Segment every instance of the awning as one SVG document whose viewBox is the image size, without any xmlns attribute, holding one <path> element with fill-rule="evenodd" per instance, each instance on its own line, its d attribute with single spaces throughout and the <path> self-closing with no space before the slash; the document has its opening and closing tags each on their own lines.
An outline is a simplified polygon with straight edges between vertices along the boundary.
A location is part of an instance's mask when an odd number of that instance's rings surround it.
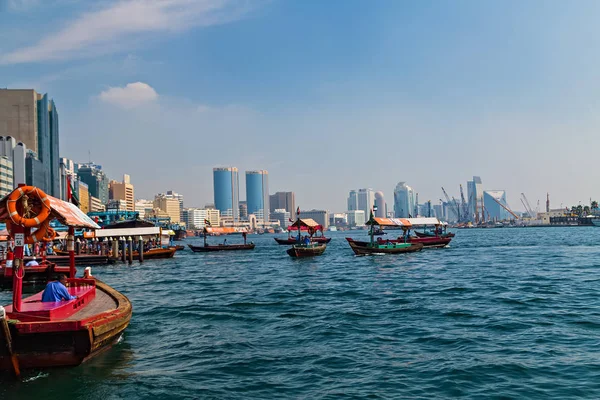
<svg viewBox="0 0 600 400">
<path fill-rule="evenodd" d="M 71 203 L 66 202 L 54 197 L 47 195 L 51 208 L 50 219 L 56 218 L 61 224 L 72 227 L 78 228 L 101 229 L 98 225 L 75 205 Z M 7 204 L 9 194 L 0 200 L 0 221 L 6 222 L 10 220 L 6 204 Z"/>
<path fill-rule="evenodd" d="M 288 230 L 297 230 L 299 226 L 303 231 L 305 227 L 306 229 L 310 228 L 316 230 L 321 230 L 322 232 L 322 226 L 312 219 L 310 218 L 302 219 L 298 218 L 293 224 L 288 227 Z"/>
<path fill-rule="evenodd" d="M 406 227 L 410 228 L 412 226 L 411 222 L 407 219 L 393 218 L 373 218 L 373 222 L 367 221 L 366 225 L 378 225 L 384 227 L 393 227 L 397 228 L 402 227 Z"/>
<path fill-rule="evenodd" d="M 411 224 L 413 226 L 431 226 L 440 225 L 442 224 L 437 218 L 433 217 L 420 217 L 416 218 L 408 218 L 408 220 Z"/>
<path fill-rule="evenodd" d="M 112 229 L 100 229 L 93 232 L 84 232 L 84 238 L 100 238 L 111 237 L 118 238 L 123 236 L 128 237 L 130 236 L 135 239 L 139 236 L 154 236 L 160 234 L 161 228 L 159 227 L 145 227 L 143 228 L 134 228 Z"/>
</svg>

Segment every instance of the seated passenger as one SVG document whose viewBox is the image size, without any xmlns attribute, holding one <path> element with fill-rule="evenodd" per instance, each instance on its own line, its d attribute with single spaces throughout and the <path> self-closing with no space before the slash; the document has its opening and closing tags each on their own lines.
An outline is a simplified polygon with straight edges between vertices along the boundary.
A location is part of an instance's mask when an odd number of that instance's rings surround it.
<svg viewBox="0 0 600 400">
<path fill-rule="evenodd" d="M 36 259 L 35 255 L 30 261 L 26 263 L 25 267 L 39 266 L 39 264 L 36 260 Z"/>
<path fill-rule="evenodd" d="M 76 299 L 78 296 L 71 296 L 68 291 L 65 285 L 67 282 L 67 277 L 64 275 L 60 275 L 59 280 L 53 281 L 48 283 L 42 295 L 42 302 L 54 302 L 66 300 L 66 301 Z"/>
</svg>

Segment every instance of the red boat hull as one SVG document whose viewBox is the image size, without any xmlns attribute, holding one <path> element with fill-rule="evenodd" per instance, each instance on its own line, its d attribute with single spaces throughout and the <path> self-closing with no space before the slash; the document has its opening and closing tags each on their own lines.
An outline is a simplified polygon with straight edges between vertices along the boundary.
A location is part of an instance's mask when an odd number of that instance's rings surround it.
<svg viewBox="0 0 600 400">
<path fill-rule="evenodd" d="M 283 245 L 292 245 L 299 244 L 302 243 L 295 238 L 280 239 L 282 238 L 274 238 L 274 239 L 278 244 Z M 320 237 L 313 237 L 311 240 L 312 242 L 322 244 L 326 244 L 330 242 L 332 238 Z"/>
<path fill-rule="evenodd" d="M 411 236 L 407 238 L 406 243 L 422 243 L 424 248 L 434 248 L 445 247 L 451 242 L 452 238 L 434 237 L 417 237 Z M 394 243 L 403 243 L 405 238 L 401 237 L 397 239 L 390 239 L 389 242 Z M 382 240 L 382 242 L 386 242 L 386 240 Z"/>
</svg>

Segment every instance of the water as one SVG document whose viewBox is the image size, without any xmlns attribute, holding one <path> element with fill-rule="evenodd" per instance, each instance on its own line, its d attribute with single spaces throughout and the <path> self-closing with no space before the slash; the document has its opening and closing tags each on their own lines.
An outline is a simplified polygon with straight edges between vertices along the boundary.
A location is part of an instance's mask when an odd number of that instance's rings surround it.
<svg viewBox="0 0 600 400">
<path fill-rule="evenodd" d="M 194 254 L 187 250 L 177 253 L 175 260 L 148 261 L 141 266 L 94 267 L 93 273 L 127 295 L 134 305 L 134 316 L 121 342 L 109 351 L 77 368 L 27 372 L 22 382 L 0 381 L 0 398 L 88 399 L 191 398 L 242 399 L 259 398 L 474 398 L 600 398 L 600 263 L 599 228 L 504 229 L 459 230 L 450 248 L 396 256 L 355 257 L 343 238 L 347 232 L 332 233 L 333 239 L 323 257 L 299 260 L 289 258 L 271 235 L 248 237 L 258 245 L 253 252 Z M 10 293 L 0 291 L 0 303 L 9 303 Z M 352 233 L 356 237 L 366 237 L 364 232 Z M 242 239 L 230 236 L 228 243 Z"/>
</svg>

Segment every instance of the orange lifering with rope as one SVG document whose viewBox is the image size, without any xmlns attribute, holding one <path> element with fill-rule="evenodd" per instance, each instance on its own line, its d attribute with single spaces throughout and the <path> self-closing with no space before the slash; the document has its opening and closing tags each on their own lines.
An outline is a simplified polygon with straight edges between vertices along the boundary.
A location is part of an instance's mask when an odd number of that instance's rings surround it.
<svg viewBox="0 0 600 400">
<path fill-rule="evenodd" d="M 49 217 L 50 211 L 50 201 L 45 192 L 38 188 L 31 186 L 23 186 L 15 189 L 9 196 L 7 202 L 7 207 L 10 219 L 14 224 L 29 228 L 36 227 L 42 224 Z M 36 210 L 37 214 L 34 218 L 27 218 L 17 212 L 17 203 L 24 195 L 36 197 L 41 203 L 41 210 Z M 23 210 L 23 214 L 31 210 Z"/>
<path fill-rule="evenodd" d="M 56 238 L 57 234 L 53 228 L 49 226 L 49 221 L 47 220 L 41 224 L 35 232 L 25 238 L 25 244 L 33 244 L 37 242 L 52 242 Z M 6 226 L 8 232 L 12 237 L 13 226 L 9 221 Z"/>
</svg>

